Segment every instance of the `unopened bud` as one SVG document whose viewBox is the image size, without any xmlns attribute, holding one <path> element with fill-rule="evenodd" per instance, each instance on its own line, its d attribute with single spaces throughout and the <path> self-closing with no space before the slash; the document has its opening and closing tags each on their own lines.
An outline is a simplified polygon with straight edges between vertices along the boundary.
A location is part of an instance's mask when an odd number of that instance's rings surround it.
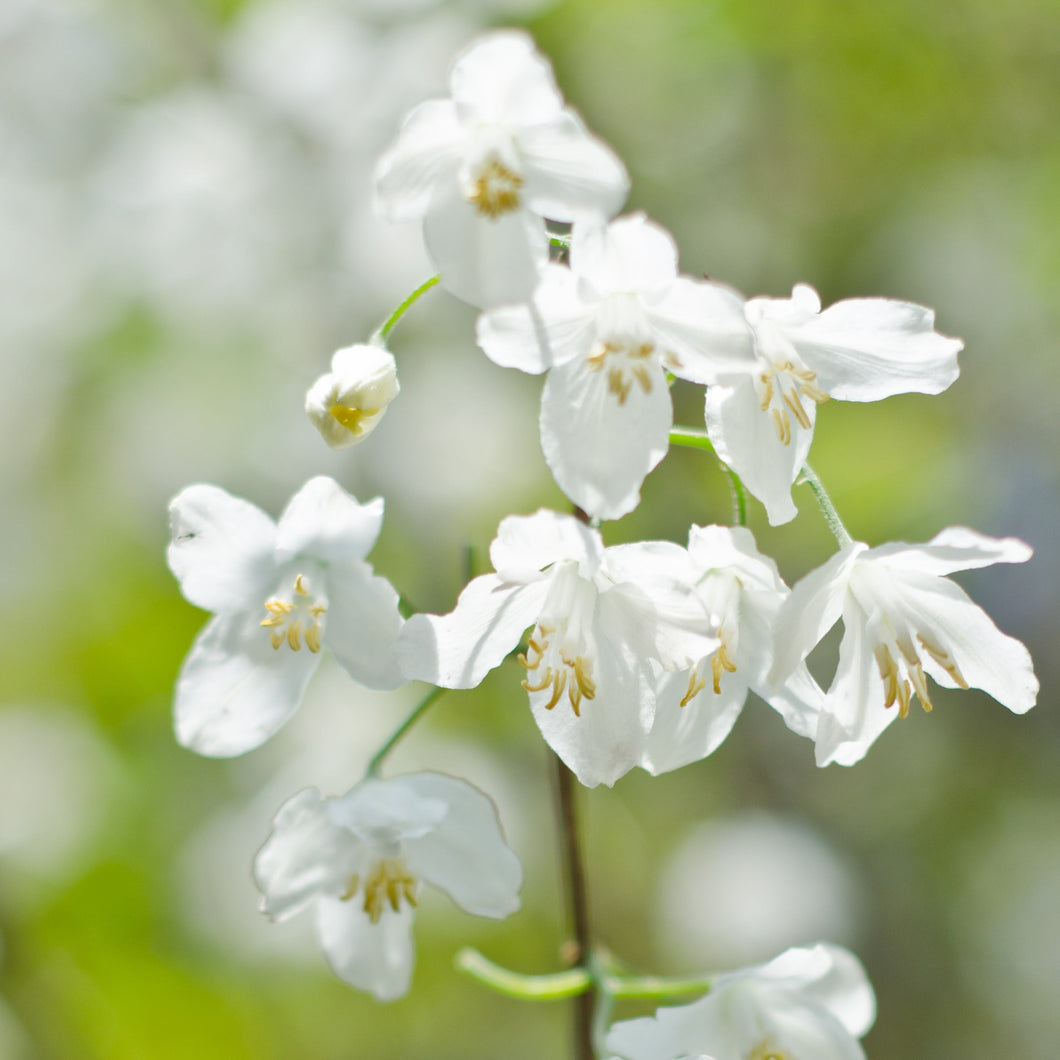
<svg viewBox="0 0 1060 1060">
<path fill-rule="evenodd" d="M 338 351 L 333 356 L 330 372 L 320 377 L 309 390 L 306 397 L 306 412 L 329 446 L 334 449 L 346 448 L 362 440 L 377 426 L 389 404 L 399 392 L 394 356 L 379 346 L 358 344 Z"/>
</svg>

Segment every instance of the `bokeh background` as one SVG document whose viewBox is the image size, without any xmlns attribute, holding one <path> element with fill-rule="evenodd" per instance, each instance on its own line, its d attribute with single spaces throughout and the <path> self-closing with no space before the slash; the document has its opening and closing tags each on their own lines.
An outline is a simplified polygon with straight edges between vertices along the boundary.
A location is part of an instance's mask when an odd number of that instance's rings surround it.
<svg viewBox="0 0 1060 1060">
<path fill-rule="evenodd" d="M 626 160 L 634 182 L 629 208 L 645 210 L 677 235 L 684 269 L 774 296 L 811 281 L 826 301 L 876 294 L 934 305 L 940 330 L 966 339 L 961 378 L 945 395 L 822 408 L 812 460 L 857 538 L 921 541 L 954 522 L 1027 539 L 1038 551 L 1032 563 L 961 579 L 1003 628 L 1032 647 L 1043 689 L 1037 710 L 1017 719 L 979 693 L 938 695 L 935 711 L 893 726 L 858 768 L 816 770 L 811 749 L 755 700 L 712 758 L 657 780 L 638 774 L 583 796 L 597 935 L 638 970 L 672 974 L 759 962 L 791 944 L 827 937 L 857 949 L 878 991 L 880 1016 L 865 1045 L 873 1059 L 1053 1060 L 1060 1031 L 1060 723 L 1057 718 L 1060 182 L 1060 10 L 1054 1 L 686 0 L 453 0 L 4 0 L 0 8 L 0 581 L 0 1057 L 25 1060 L 566 1056 L 567 1005 L 534 1006 L 490 995 L 451 969 L 452 953 L 466 943 L 527 972 L 557 969 L 565 929 L 545 752 L 512 671 L 501 668 L 476 691 L 446 695 L 391 759 L 394 771 L 431 767 L 468 777 L 494 796 L 527 873 L 523 911 L 502 925 L 473 919 L 428 896 L 418 920 L 419 963 L 410 997 L 383 1007 L 329 974 L 306 921 L 272 926 L 259 915 L 248 865 L 280 803 L 306 784 L 342 793 L 423 690 L 366 694 L 325 664 L 295 722 L 264 748 L 233 762 L 202 761 L 173 742 L 169 698 L 179 664 L 205 616 L 183 602 L 164 564 L 167 498 L 192 481 L 215 482 L 275 513 L 310 474 L 330 473 L 363 499 L 382 492 L 388 515 L 373 561 L 422 610 L 449 610 L 464 579 L 468 544 L 481 556 L 502 516 L 564 504 L 540 457 L 535 423 L 540 381 L 494 367 L 472 345 L 472 311 L 434 290 L 393 335 L 404 390 L 368 443 L 340 456 L 326 450 L 301 412 L 302 395 L 336 348 L 364 338 L 429 271 L 415 226 L 383 226 L 370 212 L 370 167 L 412 104 L 442 92 L 452 55 L 486 25 L 526 24 L 552 60 L 565 95 Z M 706 454 L 675 450 L 647 482 L 639 511 L 604 529 L 608 543 L 652 536 L 684 541 L 689 523 L 727 520 L 725 481 Z M 751 524 L 791 581 L 828 557 L 833 545 L 804 488 L 797 522 L 772 530 L 754 505 Z M 695 425 L 701 399 L 677 384 L 678 420 Z"/>
</svg>

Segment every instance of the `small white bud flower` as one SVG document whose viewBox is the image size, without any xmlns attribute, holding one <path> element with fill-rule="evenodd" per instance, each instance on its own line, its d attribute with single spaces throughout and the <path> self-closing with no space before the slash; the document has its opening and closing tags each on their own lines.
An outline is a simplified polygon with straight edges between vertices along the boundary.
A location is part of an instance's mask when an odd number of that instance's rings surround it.
<svg viewBox="0 0 1060 1060">
<path fill-rule="evenodd" d="M 375 429 L 389 404 L 399 392 L 395 359 L 386 349 L 372 345 L 357 344 L 334 353 L 330 371 L 319 378 L 307 392 L 305 411 L 331 449 L 346 448 L 364 439 Z"/>
</svg>

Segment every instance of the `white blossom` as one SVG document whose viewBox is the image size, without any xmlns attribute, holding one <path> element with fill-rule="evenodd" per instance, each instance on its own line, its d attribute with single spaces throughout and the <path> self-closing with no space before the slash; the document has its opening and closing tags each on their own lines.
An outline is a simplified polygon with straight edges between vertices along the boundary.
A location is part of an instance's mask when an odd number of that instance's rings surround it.
<svg viewBox="0 0 1060 1060">
<path fill-rule="evenodd" d="M 260 908 L 274 920 L 283 920 L 314 904 L 318 937 L 333 971 L 346 982 L 385 1001 L 407 993 L 414 960 L 411 926 L 422 882 L 444 890 L 465 912 L 500 919 L 518 910 L 522 872 L 518 859 L 505 841 L 492 800 L 465 781 L 435 773 L 421 773 L 385 780 L 368 777 L 341 797 L 325 798 L 315 789 L 306 789 L 289 800 L 276 815 L 271 836 L 255 858 L 254 876 L 263 897 Z"/>
<path fill-rule="evenodd" d="M 927 678 L 946 688 L 980 688 L 1015 713 L 1024 713 L 1035 704 L 1038 686 L 1029 653 L 1022 643 L 1000 632 L 985 612 L 945 575 L 957 570 L 1027 561 L 1032 549 L 1018 539 L 993 539 L 961 527 L 945 529 L 924 546 L 892 543 L 874 549 L 855 541 L 796 584 L 777 621 L 778 652 L 771 677 L 782 678 L 807 656 L 840 617 L 844 624 L 839 660 L 816 737 L 818 765 L 834 762 L 849 765 L 860 760 L 877 737 L 895 718 L 905 716 L 914 695 L 927 711 L 933 709 Z"/>
<path fill-rule="evenodd" d="M 256 748 L 278 730 L 297 708 L 325 643 L 354 680 L 373 689 L 392 689 L 404 682 L 394 656 L 394 644 L 402 623 L 396 590 L 364 561 L 382 528 L 383 502 L 379 498 L 362 505 L 328 477 L 311 479 L 290 501 L 278 524 L 255 506 L 211 485 L 192 485 L 171 501 L 172 540 L 166 557 L 188 601 L 215 614 L 195 642 L 181 669 L 176 688 L 175 723 L 178 742 L 202 754 L 221 757 L 237 755 Z"/>
<path fill-rule="evenodd" d="M 548 63 L 525 33 L 503 29 L 481 36 L 455 61 L 450 77 L 451 99 L 426 101 L 411 112 L 395 142 L 379 161 L 375 172 L 376 207 L 391 220 L 423 219 L 425 244 L 445 286 L 463 300 L 481 306 L 526 300 L 549 256 L 545 218 L 561 222 L 613 216 L 628 192 L 628 179 L 619 158 L 586 130 L 580 119 L 563 102 Z"/>
<path fill-rule="evenodd" d="M 387 350 L 375 345 L 358 344 L 337 351 L 332 358 L 331 370 L 316 381 L 307 393 L 305 405 L 307 414 L 331 449 L 345 448 L 365 439 L 377 426 L 390 403 L 399 393 L 395 359 Z"/>
</svg>

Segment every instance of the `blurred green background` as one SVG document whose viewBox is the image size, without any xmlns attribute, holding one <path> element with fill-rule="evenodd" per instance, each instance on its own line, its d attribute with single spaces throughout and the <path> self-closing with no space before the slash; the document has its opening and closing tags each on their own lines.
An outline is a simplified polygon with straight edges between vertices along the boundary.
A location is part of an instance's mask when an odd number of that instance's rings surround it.
<svg viewBox="0 0 1060 1060">
<path fill-rule="evenodd" d="M 1043 687 L 1037 710 L 1019 719 L 978 693 L 948 695 L 889 730 L 859 767 L 816 770 L 811 749 L 756 700 L 712 758 L 657 780 L 640 773 L 583 796 L 597 935 L 639 970 L 670 973 L 760 962 L 791 944 L 829 937 L 858 951 L 878 991 L 880 1017 L 864 1043 L 873 1059 L 1053 1060 L 1060 1035 L 1060 727 L 1056 712 L 1060 202 L 1060 9 L 1055 0 L 920 2 L 709 0 L 464 0 L 5 0 L 0 10 L 0 407 L 7 441 L 0 452 L 0 588 L 7 618 L 0 651 L 0 1057 L 60 1059 L 566 1056 L 568 1007 L 527 1005 L 489 995 L 449 967 L 464 943 L 525 971 L 556 969 L 565 932 L 545 752 L 513 672 L 502 667 L 474 692 L 448 694 L 392 758 L 395 772 L 427 767 L 464 775 L 493 795 L 527 872 L 523 911 L 501 925 L 460 915 L 442 898 L 427 898 L 417 922 L 418 965 L 410 997 L 383 1007 L 329 974 L 306 921 L 272 926 L 259 915 L 248 865 L 280 803 L 304 785 L 342 793 L 418 696 L 366 694 L 325 665 L 296 721 L 266 747 L 234 762 L 205 761 L 175 746 L 168 716 L 175 672 L 205 616 L 184 603 L 164 564 L 166 500 L 191 481 L 215 482 L 275 513 L 310 474 L 331 473 L 362 499 L 383 493 L 388 513 L 373 563 L 423 610 L 449 610 L 463 581 L 465 545 L 484 550 L 504 515 L 564 504 L 541 459 L 536 428 L 539 381 L 496 368 L 473 347 L 471 310 L 433 291 L 394 333 L 403 393 L 370 441 L 350 453 L 327 452 L 301 411 L 302 395 L 337 347 L 361 340 L 429 271 L 415 226 L 385 226 L 371 216 L 370 168 L 412 104 L 443 91 L 451 57 L 485 25 L 528 24 L 568 98 L 626 161 L 634 182 L 628 209 L 644 209 L 676 234 L 685 270 L 779 297 L 806 280 L 825 300 L 876 294 L 935 306 L 940 331 L 965 338 L 961 379 L 944 395 L 822 409 L 812 459 L 856 538 L 922 541 L 950 523 L 1027 539 L 1038 551 L 1031 564 L 961 578 L 1003 629 L 1029 643 Z M 604 530 L 607 541 L 686 537 L 689 523 L 727 520 L 724 479 L 705 454 L 676 450 L 647 481 L 639 510 Z M 772 530 L 754 505 L 751 524 L 790 582 L 829 556 L 832 544 L 803 487 L 798 521 Z M 701 397 L 677 385 L 678 421 L 699 423 Z"/>
</svg>

